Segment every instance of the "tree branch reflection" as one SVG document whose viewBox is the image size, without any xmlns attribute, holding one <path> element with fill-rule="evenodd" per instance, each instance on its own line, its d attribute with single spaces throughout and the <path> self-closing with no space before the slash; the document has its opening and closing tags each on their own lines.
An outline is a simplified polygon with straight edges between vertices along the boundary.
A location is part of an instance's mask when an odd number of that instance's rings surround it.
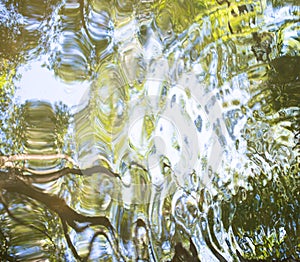
<svg viewBox="0 0 300 262">
<path fill-rule="evenodd" d="M 50 182 L 69 174 L 82 175 L 91 175 L 96 172 L 101 172 L 118 179 L 119 176 L 106 168 L 101 166 L 96 166 L 96 167 L 85 169 L 84 171 L 74 168 L 67 167 L 57 171 L 45 174 L 46 173 L 33 172 L 34 174 L 30 173 L 28 169 L 11 168 L 5 168 L 0 171 L 0 191 L 6 193 L 15 193 L 26 196 L 44 205 L 49 209 L 57 214 L 61 221 L 62 226 L 65 238 L 70 249 L 77 260 L 82 260 L 71 240 L 68 230 L 69 230 L 68 226 L 77 232 L 82 232 L 88 228 L 95 226 L 105 227 L 103 231 L 98 229 L 95 230 L 94 235 L 91 242 L 89 243 L 88 254 L 85 260 L 88 260 L 89 256 L 90 256 L 93 244 L 97 236 L 104 235 L 111 247 L 118 247 L 118 240 L 114 229 L 108 218 L 104 216 L 89 216 L 81 214 L 70 207 L 65 200 L 57 196 L 46 193 L 34 186 L 33 183 L 41 184 Z M 35 226 L 27 223 L 13 214 L 10 210 L 3 196 L 1 195 L 0 200 L 9 217 L 18 223 L 25 226 L 39 231 L 47 237 L 52 242 L 51 236 L 47 232 L 43 231 Z M 111 241 L 105 231 L 108 231 L 113 238 Z M 19 160 L 21 157 L 15 157 L 14 160 Z M 8 157 L 7 159 L 12 159 L 12 157 Z M 114 253 L 118 255 L 120 253 L 116 252 Z"/>
</svg>

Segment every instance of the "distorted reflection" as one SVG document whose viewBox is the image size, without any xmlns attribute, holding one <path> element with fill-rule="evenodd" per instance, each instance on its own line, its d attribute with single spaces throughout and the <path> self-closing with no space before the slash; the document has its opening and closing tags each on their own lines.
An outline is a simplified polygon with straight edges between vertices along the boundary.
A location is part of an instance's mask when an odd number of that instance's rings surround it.
<svg viewBox="0 0 300 262">
<path fill-rule="evenodd" d="M 298 1 L 262 0 L 240 1 L 216 0 L 210 1 L 188 0 L 95 1 L 89 0 L 41 1 L 1 0 L 0 5 L 0 254 L 1 261 L 243 261 L 300 261 L 300 165 L 300 57 L 300 6 Z"/>
</svg>

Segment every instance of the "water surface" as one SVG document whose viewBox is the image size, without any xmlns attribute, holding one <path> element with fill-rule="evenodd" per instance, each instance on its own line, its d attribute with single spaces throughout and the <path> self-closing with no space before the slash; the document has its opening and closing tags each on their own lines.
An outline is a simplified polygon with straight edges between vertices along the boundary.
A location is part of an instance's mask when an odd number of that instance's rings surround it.
<svg viewBox="0 0 300 262">
<path fill-rule="evenodd" d="M 298 1 L 154 1 L 150 0 L 132 1 L 15 1 L 1 0 L 0 5 L 0 165 L 0 258 L 5 261 L 267 261 L 296 261 L 300 259 L 300 190 L 299 169 L 300 81 L 300 7 Z"/>
</svg>

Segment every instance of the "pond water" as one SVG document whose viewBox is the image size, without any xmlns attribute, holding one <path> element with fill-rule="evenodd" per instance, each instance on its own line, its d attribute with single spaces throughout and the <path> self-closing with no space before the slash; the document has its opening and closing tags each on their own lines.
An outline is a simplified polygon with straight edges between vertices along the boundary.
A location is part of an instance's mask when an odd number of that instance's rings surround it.
<svg viewBox="0 0 300 262">
<path fill-rule="evenodd" d="M 249 1 L 219 0 L 206 1 L 196 0 L 112 0 L 18 1 L 0 0 L 0 254 L 2 261 L 300 261 L 300 3 L 296 0 L 253 0 Z"/>
</svg>

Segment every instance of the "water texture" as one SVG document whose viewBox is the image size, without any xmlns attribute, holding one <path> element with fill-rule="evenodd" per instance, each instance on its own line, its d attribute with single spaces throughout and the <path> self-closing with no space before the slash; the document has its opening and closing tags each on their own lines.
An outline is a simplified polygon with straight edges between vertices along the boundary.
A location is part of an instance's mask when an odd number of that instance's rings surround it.
<svg viewBox="0 0 300 262">
<path fill-rule="evenodd" d="M 298 1 L 260 0 L 245 1 L 115 0 L 18 1 L 0 0 L 0 261 L 296 261 L 300 260 L 300 133 L 300 6 Z"/>
</svg>

